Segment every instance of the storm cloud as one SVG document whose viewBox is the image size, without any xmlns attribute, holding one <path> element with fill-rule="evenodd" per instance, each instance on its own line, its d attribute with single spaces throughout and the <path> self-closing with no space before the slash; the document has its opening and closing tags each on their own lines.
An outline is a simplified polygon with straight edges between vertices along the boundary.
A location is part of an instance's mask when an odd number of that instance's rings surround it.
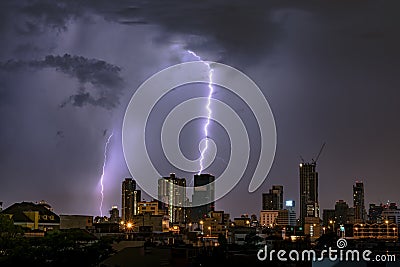
<svg viewBox="0 0 400 267">
<path fill-rule="evenodd" d="M 77 93 L 71 96 L 59 105 L 62 107 L 69 103 L 80 107 L 88 104 L 102 107 L 109 109 L 116 107 L 119 103 L 119 98 L 123 88 L 123 80 L 120 75 L 120 68 L 101 60 L 94 59 L 90 59 L 80 56 L 73 56 L 66 54 L 62 56 L 47 55 L 43 60 L 20 61 L 10 60 L 4 63 L 0 63 L 0 70 L 10 72 L 21 71 L 29 69 L 40 70 L 46 68 L 52 68 L 69 76 L 78 80 L 81 86 L 77 89 Z M 92 89 L 88 92 L 87 85 Z"/>
</svg>

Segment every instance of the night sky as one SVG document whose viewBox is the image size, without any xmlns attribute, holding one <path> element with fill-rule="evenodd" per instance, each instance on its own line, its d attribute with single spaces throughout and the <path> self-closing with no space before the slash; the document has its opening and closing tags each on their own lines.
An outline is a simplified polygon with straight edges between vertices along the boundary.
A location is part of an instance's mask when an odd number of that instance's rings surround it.
<svg viewBox="0 0 400 267">
<path fill-rule="evenodd" d="M 196 1 L 192 0 L 118 1 L 66 1 L 33 1 L 0 1 L 0 199 L 6 208 L 15 202 L 47 200 L 59 214 L 99 214 L 100 188 L 99 180 L 102 172 L 104 145 L 108 137 L 112 133 L 104 179 L 104 215 L 112 205 L 121 205 L 121 180 L 130 176 L 123 157 L 121 138 L 122 119 L 130 98 L 141 83 L 155 73 L 174 64 L 196 60 L 185 51 L 191 49 L 205 59 L 230 65 L 244 72 L 258 84 L 268 101 L 275 117 L 278 141 L 275 160 L 267 179 L 257 191 L 248 194 L 248 184 L 257 159 L 259 136 L 256 121 L 245 104 L 222 88 L 217 88 L 214 97 L 231 105 L 246 123 L 252 144 L 251 163 L 239 185 L 217 203 L 216 207 L 237 216 L 243 213 L 258 214 L 261 208 L 261 194 L 275 184 L 283 184 L 285 199 L 294 199 L 299 204 L 299 188 L 298 167 L 301 155 L 307 162 L 315 157 L 324 141 L 326 145 L 318 161 L 320 208 L 332 208 L 336 200 L 345 199 L 352 207 L 352 186 L 357 179 L 365 183 L 366 203 L 400 202 L 399 192 L 400 140 L 399 100 L 400 44 L 398 6 L 395 2 L 342 0 L 334 1 Z M 182 100 L 207 95 L 207 87 L 202 84 L 178 88 L 167 95 L 156 105 L 148 124 L 151 156 L 160 172 L 167 176 L 171 171 L 189 179 L 192 174 L 181 173 L 167 164 L 158 145 L 161 123 L 169 111 Z M 229 145 L 226 141 L 226 132 L 215 122 L 210 127 L 211 134 L 218 146 L 217 160 L 207 171 L 217 175 L 223 170 L 229 157 Z M 181 134 L 182 151 L 189 158 L 198 157 L 198 141 L 201 136 L 202 120 L 187 124 Z"/>
</svg>

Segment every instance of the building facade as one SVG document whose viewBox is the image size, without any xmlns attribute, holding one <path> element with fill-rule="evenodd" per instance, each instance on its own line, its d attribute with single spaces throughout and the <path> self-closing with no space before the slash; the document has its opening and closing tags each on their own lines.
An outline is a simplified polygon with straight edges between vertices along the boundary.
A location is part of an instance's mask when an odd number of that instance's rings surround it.
<svg viewBox="0 0 400 267">
<path fill-rule="evenodd" d="M 269 191 L 269 193 L 266 193 L 262 194 L 262 209 L 265 210 L 282 210 L 283 208 L 283 186 L 281 185 L 273 185 L 273 186 Z"/>
<path fill-rule="evenodd" d="M 120 221 L 119 210 L 117 206 L 112 206 L 111 210 L 109 210 L 110 217 L 109 220 L 111 223 L 119 223 Z"/>
<path fill-rule="evenodd" d="M 276 220 L 279 214 L 279 211 L 277 210 L 262 210 L 260 213 L 260 226 L 265 227 L 272 227 L 276 224 Z"/>
<path fill-rule="evenodd" d="M 85 215 L 60 215 L 60 229 L 80 229 L 89 230 L 93 228 L 93 216 Z"/>
<path fill-rule="evenodd" d="M 398 225 L 393 223 L 387 222 L 385 223 L 363 224 L 354 224 L 353 227 L 353 238 L 356 239 L 386 239 L 397 240 L 398 238 Z"/>
<path fill-rule="evenodd" d="M 38 230 L 47 231 L 56 230 L 60 228 L 60 217 L 52 211 L 52 209 L 47 203 L 45 204 L 41 203 L 37 204 L 30 202 L 23 202 L 19 203 L 15 203 L 2 211 L 1 213 L 9 216 L 14 222 L 14 224 L 30 230 Z"/>
<path fill-rule="evenodd" d="M 354 215 L 354 219 L 355 223 L 365 223 L 366 219 L 366 212 L 364 200 L 364 186 L 362 182 L 356 182 L 353 186 L 353 197 Z"/>
<path fill-rule="evenodd" d="M 215 190 L 214 186 L 215 176 L 208 174 L 195 174 L 194 177 L 194 187 L 192 201 L 191 215 L 189 220 L 192 222 L 198 222 L 204 218 L 207 217 L 210 212 L 214 211 L 215 207 Z M 207 204 L 200 205 L 205 202 L 209 203 Z"/>
<path fill-rule="evenodd" d="M 153 215 L 164 215 L 164 213 L 159 211 L 159 202 L 155 200 L 154 201 L 150 201 L 146 202 L 146 201 L 139 202 L 138 207 L 139 210 L 138 213 L 139 214 L 149 213 Z"/>
<path fill-rule="evenodd" d="M 121 216 L 122 221 L 127 222 L 133 221 L 132 220 L 133 216 L 138 214 L 138 204 L 141 200 L 141 192 L 140 190 L 136 190 L 136 181 L 131 178 L 126 178 L 122 183 L 122 218 Z"/>
<path fill-rule="evenodd" d="M 305 217 L 319 217 L 318 187 L 318 173 L 316 170 L 316 162 L 310 163 L 302 163 L 299 165 L 300 187 L 300 224 L 304 225 L 305 221 Z"/>
<path fill-rule="evenodd" d="M 296 208 L 295 201 L 293 200 L 286 200 L 285 203 L 285 208 L 288 210 L 289 214 L 289 226 L 296 226 L 297 224 Z"/>
<path fill-rule="evenodd" d="M 169 217 L 170 223 L 184 223 L 186 220 L 186 207 L 185 209 L 187 199 L 186 198 L 186 179 L 176 177 L 174 173 L 171 173 L 169 177 L 164 177 L 158 180 L 158 199 L 163 202 L 162 208 Z"/>
</svg>

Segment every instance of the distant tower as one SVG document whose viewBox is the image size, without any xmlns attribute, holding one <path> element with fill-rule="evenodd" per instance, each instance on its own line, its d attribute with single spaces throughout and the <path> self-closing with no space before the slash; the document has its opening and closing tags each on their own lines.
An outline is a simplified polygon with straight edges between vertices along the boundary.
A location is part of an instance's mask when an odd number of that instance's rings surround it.
<svg viewBox="0 0 400 267">
<path fill-rule="evenodd" d="M 305 217 L 319 217 L 318 186 L 318 173 L 316 170 L 316 162 L 314 161 L 311 163 L 301 163 L 299 167 L 300 183 L 300 225 L 304 225 L 305 221 Z"/>
<path fill-rule="evenodd" d="M 285 203 L 285 207 L 288 211 L 289 215 L 289 225 L 292 226 L 296 226 L 297 222 L 296 213 L 295 201 L 293 200 L 286 200 Z"/>
<path fill-rule="evenodd" d="M 210 174 L 195 174 L 194 177 L 194 189 L 192 201 L 191 218 L 189 219 L 193 222 L 199 222 L 203 218 L 208 215 L 209 212 L 214 211 L 215 207 L 215 190 L 213 182 L 215 181 L 215 177 Z M 198 204 L 208 202 L 208 204 L 198 206 Z"/>
<path fill-rule="evenodd" d="M 109 211 L 110 215 L 110 217 L 109 221 L 113 223 L 119 223 L 119 211 L 117 206 L 112 206 L 111 210 Z"/>
<path fill-rule="evenodd" d="M 163 202 L 162 206 L 164 211 L 166 211 L 169 216 L 170 223 L 181 223 L 185 222 L 186 212 L 185 208 L 186 200 L 186 179 L 176 177 L 174 173 L 171 173 L 169 177 L 164 177 L 158 180 L 158 199 Z"/>
<path fill-rule="evenodd" d="M 281 185 L 273 185 L 272 189 L 269 190 L 269 193 L 266 193 L 262 194 L 262 209 L 265 210 L 282 210 L 283 208 L 283 186 Z"/>
<path fill-rule="evenodd" d="M 128 222 L 132 221 L 133 215 L 137 215 L 138 209 L 138 204 L 141 200 L 141 192 L 140 190 L 136 190 L 136 181 L 131 178 L 126 178 L 122 183 L 122 220 L 126 222 Z"/>
<path fill-rule="evenodd" d="M 353 195 L 354 215 L 354 219 L 355 223 L 364 223 L 366 219 L 366 212 L 364 200 L 364 187 L 363 182 L 358 182 L 358 180 L 354 186 L 353 184 Z"/>
</svg>

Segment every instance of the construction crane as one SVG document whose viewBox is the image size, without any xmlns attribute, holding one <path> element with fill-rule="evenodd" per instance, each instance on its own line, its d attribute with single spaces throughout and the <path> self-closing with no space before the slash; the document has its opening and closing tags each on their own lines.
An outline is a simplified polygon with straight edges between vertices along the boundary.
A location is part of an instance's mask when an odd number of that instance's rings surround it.
<svg viewBox="0 0 400 267">
<path fill-rule="evenodd" d="M 320 150 L 315 160 L 313 159 L 312 158 L 312 163 L 315 164 L 316 164 L 324 148 L 326 144 L 324 141 L 323 145 L 322 145 Z"/>
</svg>

